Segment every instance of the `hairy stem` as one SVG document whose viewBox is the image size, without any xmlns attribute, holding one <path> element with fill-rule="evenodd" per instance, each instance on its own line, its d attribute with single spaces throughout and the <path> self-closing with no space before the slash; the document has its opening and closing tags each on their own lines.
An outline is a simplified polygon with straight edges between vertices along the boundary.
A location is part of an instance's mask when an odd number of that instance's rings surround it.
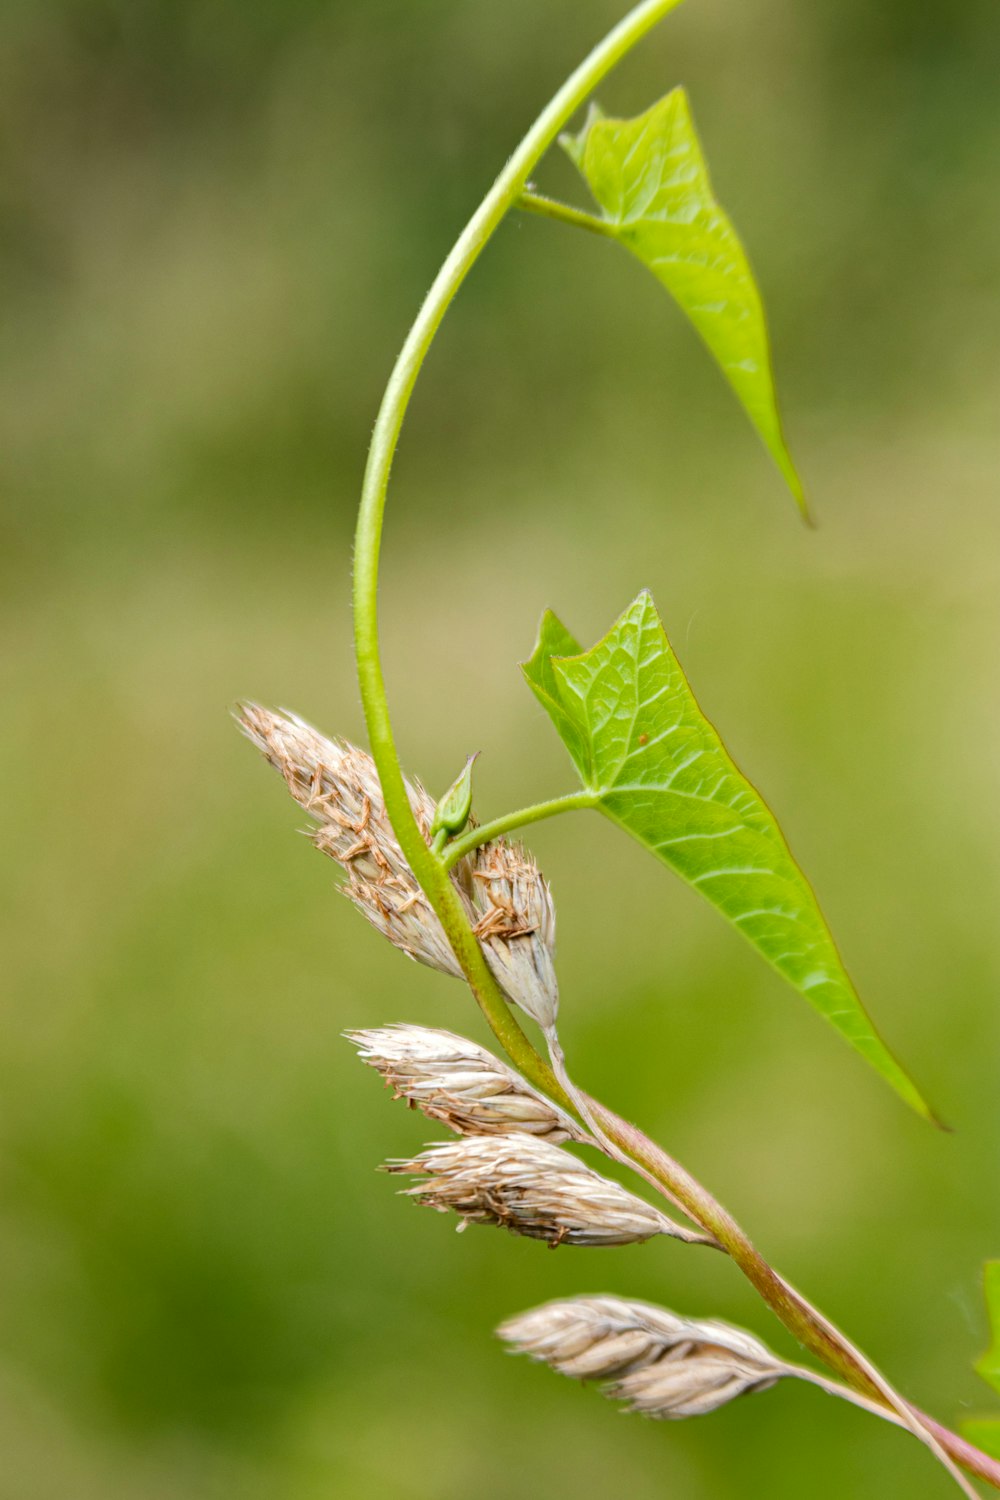
<svg viewBox="0 0 1000 1500">
<path fill-rule="evenodd" d="M 520 809 L 471 829 L 449 842 L 444 852 L 444 867 L 450 870 L 460 859 L 477 847 L 514 830 L 571 810 L 596 807 L 598 800 L 597 795 L 585 789 Z"/>
<path fill-rule="evenodd" d="M 616 228 L 597 216 L 570 206 L 530 190 L 525 190 L 518 198 L 516 205 L 519 209 L 575 226 L 606 237 L 617 238 Z"/>
<path fill-rule="evenodd" d="M 394 739 L 380 657 L 378 618 L 378 574 L 385 501 L 394 453 L 419 370 L 448 307 L 492 234 L 523 193 L 530 173 L 565 124 L 601 80 L 681 0 L 644 0 L 595 48 L 552 99 L 521 142 L 459 238 L 430 289 L 392 371 L 375 426 L 365 474 L 355 540 L 354 597 L 355 646 L 361 695 L 371 746 L 390 822 L 414 875 L 442 923 L 463 972 L 496 1037 L 525 1078 L 566 1108 L 574 1108 L 551 1070 L 520 1028 L 490 971 L 444 862 L 426 845 L 410 806 Z M 650 1174 L 660 1187 L 723 1246 L 772 1310 L 800 1342 L 861 1395 L 885 1407 L 887 1400 L 850 1344 L 764 1260 L 735 1220 L 690 1173 L 636 1128 L 590 1098 L 587 1106 L 615 1147 Z M 1000 1490 L 1000 1464 L 932 1421 L 912 1412 L 945 1452 L 975 1474 Z"/>
</svg>

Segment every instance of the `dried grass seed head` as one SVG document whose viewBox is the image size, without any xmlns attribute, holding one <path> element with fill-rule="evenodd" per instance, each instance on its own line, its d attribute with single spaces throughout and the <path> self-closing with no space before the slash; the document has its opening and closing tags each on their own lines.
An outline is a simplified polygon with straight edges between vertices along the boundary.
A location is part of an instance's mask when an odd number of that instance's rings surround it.
<svg viewBox="0 0 1000 1500">
<path fill-rule="evenodd" d="M 392 831 L 372 756 L 347 742 L 327 739 L 299 717 L 248 703 L 240 707 L 236 718 L 244 733 L 283 777 L 293 798 L 317 823 L 309 834 L 316 846 L 347 871 L 346 894 L 380 932 L 410 957 L 442 972 L 461 978 L 461 970 L 437 917 L 412 874 Z M 510 1000 L 545 1027 L 553 1025 L 559 1000 L 554 968 L 555 915 L 548 886 L 535 865 L 520 848 L 495 839 L 457 863 L 451 873 L 495 978 Z M 407 794 L 421 832 L 428 840 L 435 811 L 434 802 L 419 783 L 407 782 Z"/>
<path fill-rule="evenodd" d="M 651 1304 L 608 1296 L 590 1296 L 553 1301 L 506 1321 L 497 1334 L 514 1349 L 574 1379 L 611 1382 L 604 1388 L 610 1397 L 625 1401 L 629 1409 L 661 1420 L 705 1414 L 745 1393 L 766 1389 L 782 1377 L 796 1374 L 795 1368 L 777 1359 L 765 1345 L 744 1330 L 716 1320 L 692 1320 Z"/>
<path fill-rule="evenodd" d="M 459 978 L 461 971 L 443 929 L 412 874 L 389 823 L 373 757 L 348 742 L 328 739 L 293 714 L 274 712 L 254 704 L 241 705 L 236 719 L 245 733 L 283 777 L 293 798 L 317 823 L 308 833 L 316 847 L 339 863 L 348 875 L 345 893 L 379 931 L 413 959 Z M 420 785 L 407 782 L 407 792 L 415 817 L 426 837 L 435 805 Z"/>
<path fill-rule="evenodd" d="M 443 1030 L 402 1024 L 345 1033 L 358 1048 L 360 1058 L 378 1071 L 397 1098 L 401 1097 L 460 1135 L 491 1135 L 518 1131 L 554 1142 L 587 1138 L 571 1117 L 534 1089 L 512 1067 L 472 1041 Z"/>
<path fill-rule="evenodd" d="M 628 1410 L 660 1420 L 674 1420 L 708 1414 L 740 1396 L 769 1389 L 783 1375 L 792 1373 L 785 1369 L 764 1369 L 727 1351 L 706 1346 L 694 1346 L 689 1354 L 675 1358 L 667 1357 L 656 1364 L 633 1372 L 612 1385 L 608 1392 L 612 1398 L 624 1401 Z"/>
<path fill-rule="evenodd" d="M 580 1163 L 571 1154 L 532 1135 L 517 1132 L 434 1144 L 414 1158 L 387 1163 L 385 1170 L 426 1179 L 405 1191 L 418 1202 L 442 1212 L 453 1211 L 465 1222 L 492 1224 L 555 1246 L 562 1244 L 602 1246 L 641 1242 L 659 1233 L 694 1241 L 700 1238 L 676 1224 L 647 1203 Z"/>
<path fill-rule="evenodd" d="M 504 992 L 546 1031 L 554 1027 L 558 1010 L 558 989 L 554 964 L 555 942 L 555 911 L 549 886 L 523 848 L 497 839 L 478 848 L 472 870 L 475 931 L 482 943 L 493 975 Z"/>
</svg>

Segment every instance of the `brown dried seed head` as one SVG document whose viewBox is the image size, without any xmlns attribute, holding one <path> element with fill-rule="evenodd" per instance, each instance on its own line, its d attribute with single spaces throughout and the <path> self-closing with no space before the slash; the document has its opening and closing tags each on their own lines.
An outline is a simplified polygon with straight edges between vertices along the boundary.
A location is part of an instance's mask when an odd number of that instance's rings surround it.
<svg viewBox="0 0 1000 1500">
<path fill-rule="evenodd" d="M 298 717 L 252 704 L 242 705 L 236 717 L 245 734 L 282 775 L 293 797 L 318 825 L 309 832 L 314 844 L 348 872 L 345 892 L 378 930 L 409 956 L 440 971 L 460 978 L 461 970 L 438 919 L 420 889 L 391 830 L 374 761 L 369 754 L 344 741 L 327 739 Z M 451 874 L 498 983 L 510 999 L 546 1027 L 554 1022 L 558 996 L 554 970 L 555 917 L 549 890 L 537 868 L 521 849 L 496 839 L 457 863 Z M 406 783 L 409 799 L 419 826 L 427 838 L 436 807 L 419 783 Z"/>
<path fill-rule="evenodd" d="M 719 1321 L 688 1319 L 654 1305 L 604 1296 L 559 1299 L 511 1319 L 498 1329 L 499 1336 L 518 1351 L 574 1379 L 610 1381 L 605 1394 L 625 1401 L 630 1409 L 662 1420 L 706 1414 L 742 1394 L 766 1389 L 781 1377 L 795 1375 L 798 1370 L 777 1359 L 760 1341 L 745 1331 Z"/>
<path fill-rule="evenodd" d="M 555 912 L 549 888 L 538 869 L 521 847 L 497 839 L 477 849 L 473 869 L 473 901 L 477 915 L 475 930 L 482 942 L 494 977 L 507 995 L 546 1030 L 554 1026 L 558 1009 L 558 988 L 554 966 L 555 936 Z"/>
<path fill-rule="evenodd" d="M 513 1068 L 476 1043 L 446 1031 L 410 1025 L 397 1025 L 345 1033 L 358 1048 L 361 1059 L 376 1069 L 398 1097 L 404 1097 L 428 1116 L 461 1135 L 505 1134 L 516 1130 L 554 1142 L 586 1136 L 570 1117 L 528 1084 Z"/>
<path fill-rule="evenodd" d="M 768 1389 L 783 1375 L 792 1373 L 783 1369 L 763 1369 L 754 1362 L 746 1362 L 731 1353 L 706 1347 L 694 1347 L 690 1354 L 665 1358 L 656 1364 L 628 1375 L 611 1387 L 609 1395 L 626 1403 L 628 1410 L 661 1420 L 676 1420 L 709 1413 L 739 1396 Z"/>
<path fill-rule="evenodd" d="M 660 1233 L 700 1243 L 700 1239 L 615 1183 L 584 1166 L 567 1152 L 529 1134 L 517 1132 L 499 1136 L 483 1136 L 432 1145 L 413 1159 L 389 1162 L 384 1170 L 423 1177 L 427 1179 L 406 1191 L 418 1201 L 439 1211 L 455 1211 L 464 1221 L 497 1225 L 550 1244 L 609 1245 L 640 1242 Z"/>
<path fill-rule="evenodd" d="M 328 821 L 343 834 L 343 851 L 366 829 L 370 805 L 383 803 L 381 789 L 372 756 L 345 741 L 328 739 L 296 715 L 283 711 L 276 712 L 253 703 L 241 704 L 235 717 L 246 735 L 284 777 L 294 799 L 318 821 Z M 434 803 L 420 785 L 406 785 L 417 821 L 428 827 L 434 811 Z"/>
<path fill-rule="evenodd" d="M 377 929 L 409 956 L 443 972 L 460 977 L 460 969 L 441 926 L 413 876 L 392 831 L 385 808 L 376 768 L 370 755 L 347 742 L 327 739 L 298 717 L 248 704 L 241 706 L 236 719 L 247 736 L 282 775 L 293 797 L 318 825 L 309 832 L 316 847 L 342 865 L 349 877 L 344 891 Z M 416 819 L 426 834 L 435 804 L 419 784 L 407 783 L 407 791 Z"/>
</svg>

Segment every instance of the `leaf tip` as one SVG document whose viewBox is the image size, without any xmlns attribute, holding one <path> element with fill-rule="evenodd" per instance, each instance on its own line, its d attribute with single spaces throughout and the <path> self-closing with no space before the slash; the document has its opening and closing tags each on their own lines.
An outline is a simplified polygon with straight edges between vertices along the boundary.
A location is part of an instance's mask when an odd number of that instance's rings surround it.
<svg viewBox="0 0 1000 1500">
<path fill-rule="evenodd" d="M 773 458 L 795 502 L 802 520 L 810 530 L 818 530 L 818 524 L 803 483 L 789 449 L 777 405 L 777 399 L 772 386 L 774 421 L 773 431 L 764 437 L 765 445 Z"/>
<path fill-rule="evenodd" d="M 934 1128 L 947 1135 L 954 1135 L 956 1131 L 954 1126 L 940 1115 L 931 1105 L 922 1100 L 922 1113 L 926 1119 Z"/>
<path fill-rule="evenodd" d="M 785 477 L 797 506 L 801 519 L 807 528 L 812 531 L 818 530 L 818 521 L 805 489 L 795 469 L 792 465 L 790 471 L 785 473 Z"/>
<path fill-rule="evenodd" d="M 546 642 L 553 629 L 559 627 L 561 623 L 555 613 L 550 607 L 546 607 L 541 614 L 537 628 L 534 645 L 529 656 L 518 663 L 522 671 L 526 671 L 545 652 Z"/>
<path fill-rule="evenodd" d="M 584 172 L 583 161 L 588 135 L 593 125 L 607 117 L 597 101 L 590 101 L 586 117 L 581 129 L 575 134 L 569 131 L 563 132 L 558 137 L 559 144 L 579 171 Z"/>
<path fill-rule="evenodd" d="M 883 1075 L 903 1101 L 911 1107 L 918 1116 L 944 1134 L 954 1134 L 954 1129 L 933 1107 L 893 1053 L 879 1040 L 879 1045 L 883 1050 L 888 1066 L 883 1070 Z"/>
</svg>

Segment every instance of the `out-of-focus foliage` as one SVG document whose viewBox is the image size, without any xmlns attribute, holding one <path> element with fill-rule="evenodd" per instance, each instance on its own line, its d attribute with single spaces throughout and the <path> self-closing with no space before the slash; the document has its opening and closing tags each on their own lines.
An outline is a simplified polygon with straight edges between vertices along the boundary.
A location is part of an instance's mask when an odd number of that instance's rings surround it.
<svg viewBox="0 0 1000 1500">
<path fill-rule="evenodd" d="M 226 719 L 241 694 L 290 705 L 330 732 L 362 736 L 349 653 L 348 577 L 354 505 L 372 416 L 393 355 L 441 257 L 533 113 L 622 7 L 607 0 L 9 0 L 0 10 L 0 521 L 3 822 L 0 1248 L 0 1495 L 5 1500 L 457 1499 L 590 1490 L 695 1500 L 950 1493 L 916 1443 L 801 1389 L 668 1430 L 618 1418 L 595 1397 L 504 1358 L 488 1330 L 510 1312 L 554 1296 L 600 1289 L 730 1318 L 788 1349 L 724 1262 L 663 1243 L 601 1255 L 541 1248 L 413 1212 L 371 1168 L 427 1140 L 429 1125 L 390 1103 L 338 1034 L 399 1018 L 485 1035 L 459 984 L 404 963 L 333 896 L 333 874 L 296 833 L 295 811 Z M 405 430 L 387 527 L 385 646 L 405 763 L 438 794 L 476 748 L 478 817 L 562 790 L 563 754 L 512 666 L 546 602 L 594 639 L 623 599 L 648 584 L 709 715 L 752 780 L 769 788 L 869 1001 L 957 1132 L 932 1134 L 828 1039 L 716 916 L 597 818 L 564 818 L 530 831 L 559 906 L 563 1040 L 584 1082 L 648 1126 L 732 1205 L 779 1264 L 942 1418 L 983 1404 L 969 1358 L 985 1344 L 977 1267 L 996 1247 L 998 996 L 1000 404 L 998 7 L 690 0 L 601 91 L 606 109 L 627 117 L 682 80 L 691 92 L 718 194 L 747 238 L 768 307 L 788 426 L 821 521 L 818 535 L 796 525 L 765 456 L 699 347 L 649 278 L 590 238 L 535 219 L 506 224 L 446 321 Z M 571 197 L 574 169 L 556 153 L 537 175 L 542 190 Z"/>
<path fill-rule="evenodd" d="M 991 1332 L 991 1345 L 976 1364 L 977 1371 L 996 1392 L 1000 1395 L 1000 1261 L 987 1262 L 984 1277 L 986 1300 Z M 989 1453 L 1000 1456 L 1000 1417 L 971 1419 L 965 1423 L 963 1429 L 968 1437 Z"/>
<path fill-rule="evenodd" d="M 987 1306 L 989 1314 L 992 1339 L 990 1347 L 977 1363 L 977 1369 L 981 1376 L 1000 1394 L 1000 1261 L 994 1260 L 986 1265 L 984 1278 Z"/>
</svg>

